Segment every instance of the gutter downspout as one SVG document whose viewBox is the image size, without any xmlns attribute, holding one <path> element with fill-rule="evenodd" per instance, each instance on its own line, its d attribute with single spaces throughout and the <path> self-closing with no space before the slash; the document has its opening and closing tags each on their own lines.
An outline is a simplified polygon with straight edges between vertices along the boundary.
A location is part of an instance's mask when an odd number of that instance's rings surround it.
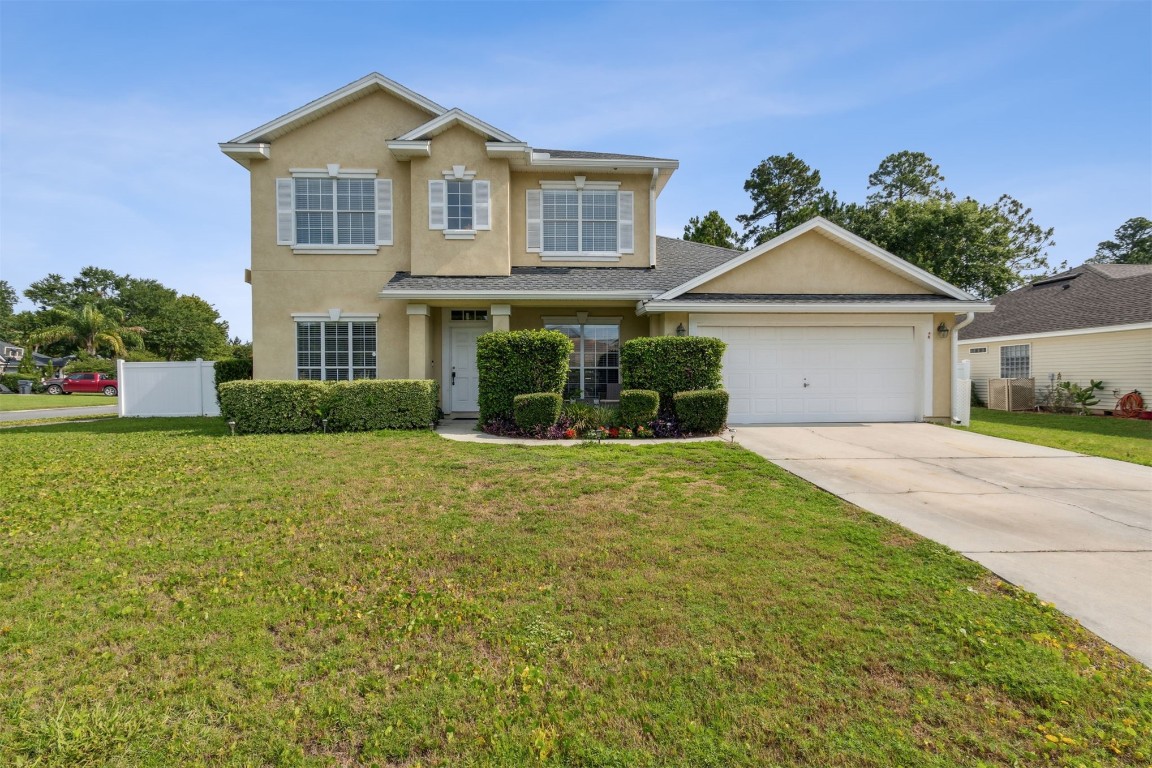
<svg viewBox="0 0 1152 768">
<path fill-rule="evenodd" d="M 952 390 L 951 414 L 953 423 L 961 423 L 967 427 L 970 419 L 964 418 L 957 418 L 961 415 L 956 399 L 956 390 L 958 355 L 958 343 L 959 331 L 972 323 L 975 317 L 975 312 L 967 312 L 964 319 L 955 325 L 952 330 L 951 353 L 950 357 Z"/>
<path fill-rule="evenodd" d="M 649 240 L 650 268 L 656 268 L 656 210 L 655 206 L 656 196 L 656 188 L 659 176 L 659 168 L 654 167 L 652 171 L 652 178 L 650 186 L 649 201 Z"/>
</svg>

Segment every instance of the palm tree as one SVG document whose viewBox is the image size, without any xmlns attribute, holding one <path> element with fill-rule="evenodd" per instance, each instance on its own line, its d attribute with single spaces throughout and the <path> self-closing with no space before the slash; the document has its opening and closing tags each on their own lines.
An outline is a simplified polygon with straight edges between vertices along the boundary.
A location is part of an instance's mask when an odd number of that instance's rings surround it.
<svg viewBox="0 0 1152 768">
<path fill-rule="evenodd" d="M 140 326 L 123 326 L 124 313 L 114 306 L 102 311 L 91 304 L 86 304 L 78 311 L 66 308 L 55 308 L 56 323 L 30 335 L 28 340 L 35 345 L 44 345 L 62 341 L 74 342 L 89 356 L 95 355 L 99 347 L 109 348 L 116 354 L 122 356 L 127 353 L 126 338 L 135 345 L 139 343 L 139 335 L 146 331 Z"/>
</svg>

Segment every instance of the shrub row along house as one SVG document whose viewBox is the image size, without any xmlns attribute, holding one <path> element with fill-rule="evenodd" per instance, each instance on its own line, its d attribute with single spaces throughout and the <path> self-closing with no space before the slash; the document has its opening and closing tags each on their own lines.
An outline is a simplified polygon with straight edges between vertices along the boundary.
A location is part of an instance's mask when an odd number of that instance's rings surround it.
<svg viewBox="0 0 1152 768">
<path fill-rule="evenodd" d="M 537 148 L 457 108 L 449 109 L 374 73 L 219 146 L 250 172 L 252 213 L 250 281 L 253 301 L 254 375 L 259 379 L 413 378 L 439 381 L 442 410 L 454 417 L 478 412 L 477 337 L 492 330 L 557 329 L 573 340 L 566 397 L 614 402 L 620 394 L 619 347 L 624 340 L 646 336 L 703 335 L 725 340 L 724 387 L 731 394 L 729 422 L 908 421 L 950 417 L 955 314 L 990 310 L 991 306 L 822 219 L 815 219 L 745 253 L 657 236 L 657 200 L 679 164 L 676 160 L 607 153 Z"/>
</svg>

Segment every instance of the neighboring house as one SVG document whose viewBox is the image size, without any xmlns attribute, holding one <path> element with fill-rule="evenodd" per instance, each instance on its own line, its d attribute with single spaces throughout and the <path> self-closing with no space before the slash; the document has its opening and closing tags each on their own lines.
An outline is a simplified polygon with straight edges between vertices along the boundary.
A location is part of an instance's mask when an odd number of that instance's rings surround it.
<svg viewBox="0 0 1152 768">
<path fill-rule="evenodd" d="M 21 347 L 2 340 L 0 340 L 0 374 L 16 373 L 19 366 L 23 358 L 25 350 Z"/>
<path fill-rule="evenodd" d="M 993 300 L 996 312 L 981 316 L 961 331 L 960 357 L 971 361 L 971 375 L 979 396 L 986 401 L 988 378 L 1034 378 L 1039 398 L 1060 378 L 1087 386 L 1092 379 L 1104 382 L 1097 409 L 1112 410 L 1117 397 L 1137 388 L 1147 401 L 1152 401 L 1152 265 L 1106 265 L 1086 264 L 1055 276 L 1045 278 Z"/>
<path fill-rule="evenodd" d="M 440 382 L 443 411 L 458 416 L 477 412 L 476 339 L 490 330 L 555 328 L 574 342 L 567 397 L 613 401 L 620 393 L 619 347 L 625 340 L 648 335 L 711 335 L 729 342 L 723 370 L 732 423 L 828 421 L 911 421 L 950 417 L 952 340 L 936 331 L 953 327 L 956 312 L 989 311 L 992 307 L 823 219 L 815 219 L 746 253 L 656 236 L 656 202 L 679 162 L 642 156 L 536 148 L 459 109 L 448 109 L 375 73 L 219 146 L 251 173 L 252 255 L 246 278 L 252 285 L 254 376 L 266 379 L 432 378 Z"/>
</svg>

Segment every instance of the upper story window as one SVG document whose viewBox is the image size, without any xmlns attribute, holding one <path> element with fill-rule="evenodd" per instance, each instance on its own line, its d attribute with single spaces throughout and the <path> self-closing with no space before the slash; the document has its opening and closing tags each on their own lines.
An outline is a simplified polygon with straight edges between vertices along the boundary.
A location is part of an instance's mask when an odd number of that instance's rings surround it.
<svg viewBox="0 0 1152 768">
<path fill-rule="evenodd" d="M 429 218 L 429 229 L 443 231 L 445 239 L 474 239 L 477 230 L 491 230 L 491 190 L 489 181 L 475 179 L 476 173 L 463 166 L 455 166 L 443 172 L 444 180 L 430 180 L 428 204 Z"/>
<path fill-rule="evenodd" d="M 587 182 L 579 178 L 576 183 L 560 182 L 543 182 L 541 190 L 528 190 L 526 218 L 527 224 L 527 251 L 541 253 L 543 259 L 617 260 L 620 254 L 634 252 L 633 207 L 633 192 L 619 190 L 616 182 Z"/>
<path fill-rule="evenodd" d="M 374 179 L 337 179 L 295 178 L 296 244 L 375 245 L 375 204 Z"/>
<path fill-rule="evenodd" d="M 327 170 L 293 169 L 293 178 L 277 179 L 277 244 L 293 246 L 296 253 L 323 253 L 327 252 L 374 253 L 378 245 L 392 245 L 392 183 L 390 179 L 375 179 L 375 170 L 341 171 L 337 164 Z"/>
</svg>

